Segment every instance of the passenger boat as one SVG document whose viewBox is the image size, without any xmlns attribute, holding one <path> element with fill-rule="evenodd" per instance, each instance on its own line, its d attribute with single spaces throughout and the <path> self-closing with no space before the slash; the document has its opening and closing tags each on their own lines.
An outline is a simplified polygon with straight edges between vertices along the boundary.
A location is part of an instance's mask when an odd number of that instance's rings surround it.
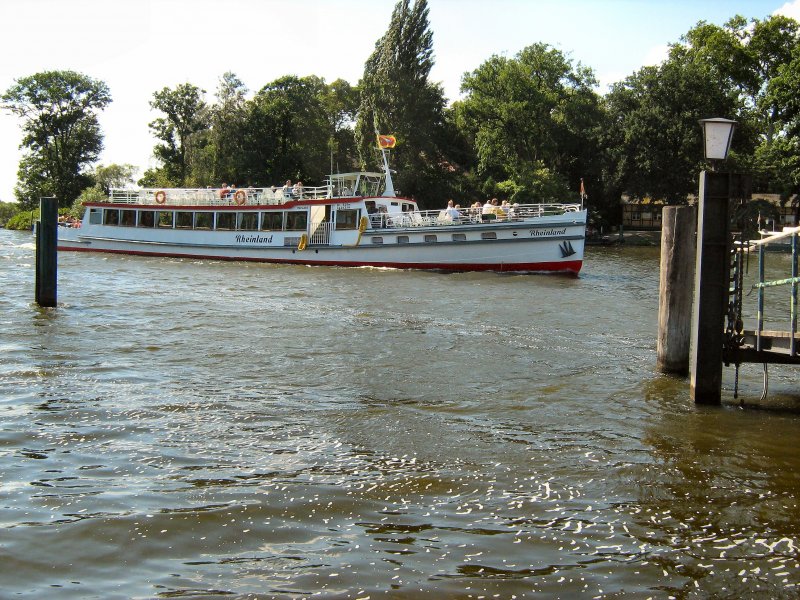
<svg viewBox="0 0 800 600">
<path fill-rule="evenodd" d="M 578 273 L 582 267 L 587 213 L 580 204 L 521 204 L 489 216 L 468 208 L 452 214 L 442 210 L 422 211 L 414 200 L 396 195 L 384 150 L 384 171 L 331 174 L 323 186 L 294 190 L 276 187 L 228 190 L 208 189 L 166 189 L 112 190 L 107 202 L 87 202 L 80 228 L 58 228 L 60 250 L 119 253 L 135 255 L 328 266 L 375 267 L 453 271 L 550 272 Z"/>
</svg>

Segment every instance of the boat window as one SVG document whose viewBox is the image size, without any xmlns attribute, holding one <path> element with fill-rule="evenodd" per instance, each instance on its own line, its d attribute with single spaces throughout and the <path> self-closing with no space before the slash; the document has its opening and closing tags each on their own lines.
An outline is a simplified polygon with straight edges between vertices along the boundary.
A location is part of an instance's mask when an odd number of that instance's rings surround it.
<svg viewBox="0 0 800 600">
<path fill-rule="evenodd" d="M 220 212 L 216 213 L 216 229 L 221 230 L 231 230 L 235 228 L 235 213 L 225 211 L 227 212 Z"/>
<path fill-rule="evenodd" d="M 424 236 L 424 241 L 427 243 L 434 243 L 438 241 L 437 235 L 433 234 L 428 234 Z"/>
<path fill-rule="evenodd" d="M 248 230 L 253 231 L 258 229 L 258 213 L 254 212 L 238 212 L 236 215 L 236 228 L 239 230 Z"/>
<path fill-rule="evenodd" d="M 408 244 L 409 242 L 409 236 L 405 235 L 398 235 L 397 238 L 397 243 L 400 244 Z"/>
<path fill-rule="evenodd" d="M 286 212 L 286 230 L 303 230 L 307 229 L 308 215 L 306 211 L 299 212 L 293 211 Z"/>
<path fill-rule="evenodd" d="M 136 226 L 136 210 L 121 210 L 120 221 L 120 225 L 125 226 Z"/>
<path fill-rule="evenodd" d="M 104 212 L 104 225 L 119 225 L 119 210 L 115 209 L 106 209 Z"/>
<path fill-rule="evenodd" d="M 368 214 L 372 214 L 377 212 L 376 204 L 375 201 L 365 201 L 365 204 L 367 211 Z"/>
<path fill-rule="evenodd" d="M 456 234 L 452 234 L 452 240 L 456 242 L 466 241 L 466 234 L 462 233 L 454 233 Z"/>
<path fill-rule="evenodd" d="M 167 228 L 173 228 L 174 213 L 171 211 L 159 211 L 158 215 L 158 227 Z"/>
<path fill-rule="evenodd" d="M 413 212 L 413 205 L 409 203 L 403 203 L 402 206 L 402 212 Z"/>
<path fill-rule="evenodd" d="M 350 230 L 358 228 L 358 221 L 360 210 L 356 209 L 338 209 L 336 212 L 336 230 Z"/>
<path fill-rule="evenodd" d="M 139 211 L 138 227 L 154 227 L 155 219 L 155 211 Z"/>
<path fill-rule="evenodd" d="M 481 238 L 486 240 L 489 239 L 497 239 L 497 237 L 496 232 L 482 232 L 481 237 Z"/>
<path fill-rule="evenodd" d="M 102 209 L 91 208 L 89 214 L 89 224 L 102 224 Z"/>
<path fill-rule="evenodd" d="M 194 225 L 195 229 L 211 229 L 213 224 L 213 213 L 209 212 L 196 212 Z"/>
<path fill-rule="evenodd" d="M 383 237 L 379 236 L 376 236 L 372 237 L 372 244 L 383 244 Z"/>
<path fill-rule="evenodd" d="M 176 228 L 192 228 L 193 220 L 193 214 L 190 212 L 179 211 L 175 213 L 175 224 Z"/>
<path fill-rule="evenodd" d="M 268 212 L 262 213 L 261 230 L 282 230 L 283 212 L 276 212 Z"/>
</svg>

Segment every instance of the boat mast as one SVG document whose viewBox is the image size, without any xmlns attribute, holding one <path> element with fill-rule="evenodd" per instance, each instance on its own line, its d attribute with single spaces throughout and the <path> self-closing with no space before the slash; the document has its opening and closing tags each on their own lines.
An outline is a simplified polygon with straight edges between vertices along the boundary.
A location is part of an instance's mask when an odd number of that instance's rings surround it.
<svg viewBox="0 0 800 600">
<path fill-rule="evenodd" d="M 383 161 L 385 177 L 385 188 L 382 197 L 396 197 L 394 189 L 392 180 L 391 173 L 388 162 L 388 156 L 389 150 L 386 148 L 380 148 L 381 152 Z"/>
</svg>

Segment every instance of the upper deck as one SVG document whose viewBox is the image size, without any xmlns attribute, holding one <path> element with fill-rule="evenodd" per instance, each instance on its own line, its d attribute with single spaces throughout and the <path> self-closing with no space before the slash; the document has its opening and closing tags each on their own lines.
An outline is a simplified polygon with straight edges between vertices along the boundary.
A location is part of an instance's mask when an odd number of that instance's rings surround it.
<svg viewBox="0 0 800 600">
<path fill-rule="evenodd" d="M 294 201 L 387 196 L 385 184 L 385 174 L 376 172 L 355 172 L 328 175 L 325 185 L 313 187 L 301 186 L 283 186 L 232 188 L 172 188 L 112 189 L 108 199 L 110 203 L 119 204 L 190 206 L 267 205 L 279 205 Z"/>
</svg>

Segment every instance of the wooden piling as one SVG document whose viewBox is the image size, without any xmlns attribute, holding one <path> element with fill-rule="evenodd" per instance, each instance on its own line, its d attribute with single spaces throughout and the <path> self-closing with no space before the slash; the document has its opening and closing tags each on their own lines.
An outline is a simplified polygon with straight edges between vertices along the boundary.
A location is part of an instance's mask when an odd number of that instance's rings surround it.
<svg viewBox="0 0 800 600">
<path fill-rule="evenodd" d="M 55 307 L 57 303 L 57 239 L 58 207 L 57 198 L 40 198 L 40 220 L 37 224 L 36 231 L 36 251 L 35 302 L 42 307 Z"/>
<path fill-rule="evenodd" d="M 657 368 L 662 372 L 686 376 L 689 372 L 690 341 L 692 306 L 694 285 L 696 212 L 694 207 L 686 206 L 668 206 L 663 209 L 662 220 L 660 272 L 659 314 L 657 348 Z"/>
</svg>

